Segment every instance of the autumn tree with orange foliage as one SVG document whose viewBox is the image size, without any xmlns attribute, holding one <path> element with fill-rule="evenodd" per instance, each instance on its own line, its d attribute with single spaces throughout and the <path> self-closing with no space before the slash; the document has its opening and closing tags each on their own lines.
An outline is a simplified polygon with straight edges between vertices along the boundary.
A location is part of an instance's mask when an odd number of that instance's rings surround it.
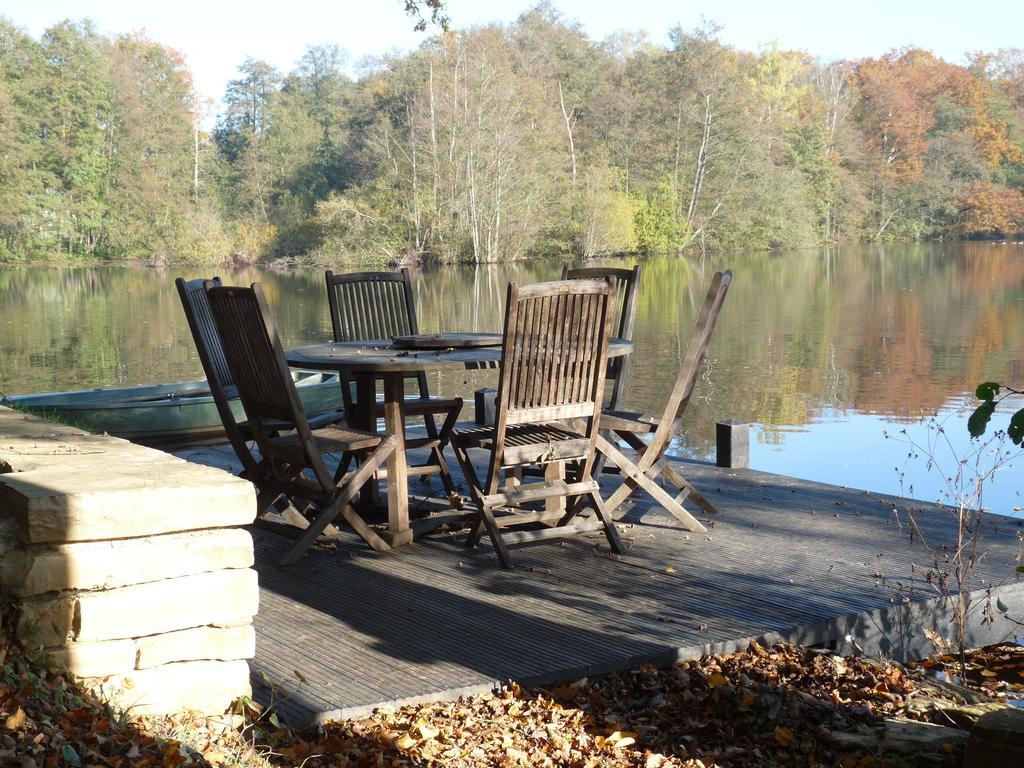
<svg viewBox="0 0 1024 768">
<path fill-rule="evenodd" d="M 970 186 L 961 205 L 961 215 L 956 227 L 957 233 L 968 238 L 988 236 L 1004 236 L 1024 231 L 1024 194 L 1017 190 L 1003 187 L 987 181 Z"/>
<path fill-rule="evenodd" d="M 944 79 L 946 64 L 925 51 L 917 49 L 907 49 L 860 62 L 854 75 L 860 92 L 859 118 L 868 143 L 897 180 L 915 178 L 923 172 L 923 157 L 928 147 L 927 135 L 935 122 L 931 101 Z"/>
<path fill-rule="evenodd" d="M 947 62 L 924 50 L 909 48 L 857 63 L 853 76 L 858 92 L 857 118 L 869 151 L 869 165 L 876 168 L 871 186 L 876 237 L 893 236 L 930 237 L 953 233 L 974 236 L 993 235 L 1013 230 L 1012 216 L 1018 193 L 999 176 L 1024 162 L 1014 95 L 988 72 L 993 60 L 978 53 L 970 69 Z M 995 201 L 994 188 L 1008 192 L 989 212 L 977 207 Z"/>
</svg>

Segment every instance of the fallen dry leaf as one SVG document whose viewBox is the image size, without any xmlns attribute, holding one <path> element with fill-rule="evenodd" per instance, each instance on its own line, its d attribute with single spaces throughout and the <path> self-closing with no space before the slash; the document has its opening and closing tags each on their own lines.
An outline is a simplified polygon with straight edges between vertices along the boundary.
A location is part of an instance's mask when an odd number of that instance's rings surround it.
<svg viewBox="0 0 1024 768">
<path fill-rule="evenodd" d="M 397 747 L 404 750 L 410 749 L 418 743 L 418 739 L 409 733 L 405 733 L 395 742 Z"/>
<path fill-rule="evenodd" d="M 720 672 L 714 672 L 708 678 L 707 683 L 709 688 L 713 689 L 728 683 L 728 680 Z"/>
<path fill-rule="evenodd" d="M 6 718 L 4 726 L 6 730 L 12 731 L 17 730 L 23 727 L 27 719 L 26 713 L 23 708 L 19 706 L 15 713 Z"/>
<path fill-rule="evenodd" d="M 440 732 L 440 729 L 430 725 L 423 720 L 417 722 L 417 728 L 422 738 L 427 740 L 436 738 Z"/>
<path fill-rule="evenodd" d="M 613 748 L 618 749 L 624 748 L 635 743 L 637 734 L 632 732 L 625 732 L 615 731 L 605 739 L 605 744 Z"/>
</svg>

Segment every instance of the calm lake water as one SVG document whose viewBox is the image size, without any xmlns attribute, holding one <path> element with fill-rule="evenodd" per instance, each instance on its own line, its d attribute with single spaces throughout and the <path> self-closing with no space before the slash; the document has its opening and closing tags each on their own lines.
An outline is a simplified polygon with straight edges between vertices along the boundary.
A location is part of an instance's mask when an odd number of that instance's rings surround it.
<svg viewBox="0 0 1024 768">
<path fill-rule="evenodd" d="M 643 261 L 633 366 L 626 390 L 627 405 L 660 412 L 692 330 L 694 316 L 714 271 L 728 266 L 736 273 L 676 451 L 705 459 L 714 453 L 714 421 L 736 417 L 752 423 L 751 462 L 755 468 L 881 492 L 901 493 L 928 500 L 947 500 L 945 479 L 958 463 L 945 444 L 947 436 L 959 456 L 972 451 L 965 424 L 974 386 L 985 379 L 1024 384 L 1024 246 L 1004 244 L 944 244 L 716 255 L 700 259 L 652 258 Z M 37 267 L 0 271 L 0 394 L 16 394 L 201 378 L 201 371 L 172 280 L 202 276 L 198 270 L 127 267 L 69 268 Z M 421 330 L 500 331 L 506 281 L 532 282 L 558 277 L 563 263 L 554 260 L 485 267 L 451 266 L 425 268 L 414 276 Z M 248 269 L 220 272 L 227 283 L 263 282 L 286 347 L 330 339 L 330 325 L 321 271 L 270 272 Z M 984 505 L 1005 515 L 1024 505 L 1024 461 L 1001 472 L 986 488 Z M 495 384 L 492 372 L 434 376 L 436 391 L 470 397 L 474 388 Z M 909 460 L 907 440 L 935 444 L 936 469 L 929 470 L 925 456 Z M 944 432 L 938 433 L 931 419 L 937 416 Z"/>
</svg>

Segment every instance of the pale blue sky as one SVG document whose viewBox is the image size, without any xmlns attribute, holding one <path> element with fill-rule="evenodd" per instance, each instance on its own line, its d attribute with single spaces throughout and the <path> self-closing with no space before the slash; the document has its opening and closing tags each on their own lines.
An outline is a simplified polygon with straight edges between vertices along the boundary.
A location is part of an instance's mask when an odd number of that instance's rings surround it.
<svg viewBox="0 0 1024 768">
<path fill-rule="evenodd" d="M 827 60 L 878 55 L 888 50 L 910 44 L 926 48 L 951 61 L 961 61 L 964 51 L 1024 46 L 1024 3 L 1019 0 L 977 0 L 968 3 L 945 0 L 866 0 L 838 2 L 796 2 L 792 0 L 717 0 L 713 2 L 670 2 L 666 0 L 555 0 L 554 4 L 568 18 L 580 20 L 591 37 L 600 39 L 619 29 L 646 30 L 656 42 L 664 42 L 667 29 L 677 23 L 691 29 L 703 16 L 724 26 L 722 40 L 751 51 L 774 40 L 784 47 L 804 49 Z M 92 18 L 103 33 L 120 33 L 144 29 L 151 37 L 184 52 L 201 93 L 218 100 L 237 66 L 248 55 L 264 59 L 287 72 L 309 44 L 336 43 L 349 51 L 353 61 L 391 49 L 408 50 L 423 41 L 423 34 L 413 32 L 399 0 L 177 0 L 156 3 L 140 0 L 0 0 L 0 13 L 37 37 L 47 26 L 63 18 Z M 455 27 L 495 20 L 511 21 L 533 4 L 532 0 L 448 0 L 448 12 Z"/>
</svg>

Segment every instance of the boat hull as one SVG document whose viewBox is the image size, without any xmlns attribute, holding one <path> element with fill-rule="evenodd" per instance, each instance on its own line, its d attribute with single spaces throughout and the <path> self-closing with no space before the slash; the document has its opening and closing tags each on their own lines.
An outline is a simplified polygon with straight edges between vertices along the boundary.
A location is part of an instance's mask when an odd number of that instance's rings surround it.
<svg viewBox="0 0 1024 768">
<path fill-rule="evenodd" d="M 153 447 L 174 448 L 223 441 L 224 432 L 216 405 L 205 380 L 172 384 L 13 396 L 0 400 L 0 404 L 96 434 L 104 433 Z M 307 371 L 295 371 L 296 388 L 305 411 L 310 416 L 343 408 L 338 375 Z M 245 414 L 239 399 L 235 397 L 229 401 L 236 420 L 245 420 Z"/>
</svg>

